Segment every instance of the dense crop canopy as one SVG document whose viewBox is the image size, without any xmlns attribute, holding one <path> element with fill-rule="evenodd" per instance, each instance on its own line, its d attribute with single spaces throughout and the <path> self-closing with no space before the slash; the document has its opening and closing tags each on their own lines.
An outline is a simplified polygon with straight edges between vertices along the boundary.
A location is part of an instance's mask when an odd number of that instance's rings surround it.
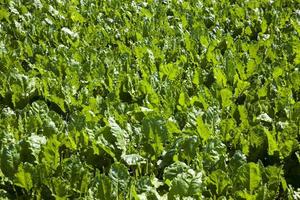
<svg viewBox="0 0 300 200">
<path fill-rule="evenodd" d="M 134 1 L 106 0 L 0 0 L 0 199 L 7 199 L 182 199 L 300 199 L 300 4 L 299 0 L 189 0 L 138 0 Z"/>
</svg>

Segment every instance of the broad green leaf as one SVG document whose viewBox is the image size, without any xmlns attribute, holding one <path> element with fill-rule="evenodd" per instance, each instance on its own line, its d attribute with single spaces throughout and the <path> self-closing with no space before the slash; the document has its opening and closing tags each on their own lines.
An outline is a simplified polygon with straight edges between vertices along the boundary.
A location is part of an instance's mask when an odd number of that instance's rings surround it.
<svg viewBox="0 0 300 200">
<path fill-rule="evenodd" d="M 182 197 L 193 196 L 200 196 L 203 188 L 202 173 L 200 172 L 195 172 L 194 170 L 190 169 L 188 171 L 177 175 L 176 178 L 173 179 L 171 183 L 170 190 L 168 195 L 168 199 L 171 199 L 178 195 Z"/>
<path fill-rule="evenodd" d="M 267 22 L 264 18 L 261 23 L 262 34 L 263 33 L 265 33 L 268 27 Z"/>
<path fill-rule="evenodd" d="M 284 72 L 282 68 L 278 67 L 276 67 L 273 72 L 273 76 L 276 80 L 279 76 L 283 75 L 283 71 Z"/>
<path fill-rule="evenodd" d="M 297 65 L 300 63 L 300 52 L 299 48 L 300 46 L 300 42 L 298 41 L 296 42 L 294 42 L 293 46 L 293 50 L 295 53 L 294 64 Z"/>
<path fill-rule="evenodd" d="M 141 156 L 137 154 L 130 154 L 128 155 L 123 155 L 122 158 L 125 162 L 126 164 L 130 166 L 135 165 L 146 163 L 145 159 Z"/>
<path fill-rule="evenodd" d="M 1 166 L 1 170 L 5 176 L 11 177 L 15 176 L 14 175 L 17 171 L 18 164 L 20 163 L 20 155 L 18 150 L 18 146 L 17 146 L 13 144 L 9 144 L 4 147 L 2 147 L 1 152 L 1 160 L 0 158 L 1 163 L 0 168 Z"/>
<path fill-rule="evenodd" d="M 214 74 L 214 76 L 219 87 L 224 88 L 222 87 L 226 87 L 227 83 L 227 79 L 225 74 L 222 69 L 218 68 L 214 68 L 213 70 Z"/>
<path fill-rule="evenodd" d="M 147 17 L 147 18 L 151 18 L 153 14 L 147 9 L 143 8 L 141 9 L 141 13 Z"/>
<path fill-rule="evenodd" d="M 117 162 L 112 165 L 110 170 L 109 172 L 109 176 L 116 187 L 121 189 L 122 190 L 126 189 L 129 182 L 130 177 L 129 174 L 128 170 L 126 166 L 120 163 L 117 163 Z"/>
<path fill-rule="evenodd" d="M 273 155 L 275 151 L 278 151 L 278 146 L 275 138 L 272 134 L 272 132 L 271 132 L 266 129 L 264 129 L 266 135 L 268 140 L 268 153 L 269 155 Z"/>
<path fill-rule="evenodd" d="M 9 11 L 2 7 L 0 9 L 0 20 L 5 19 L 8 21 L 9 21 L 9 15 L 10 15 Z"/>
<path fill-rule="evenodd" d="M 300 102 L 298 102 L 294 104 L 293 107 L 292 118 L 295 120 L 299 120 L 300 116 L 299 117 L 300 109 Z"/>
<path fill-rule="evenodd" d="M 246 68 L 247 70 L 247 75 L 246 73 L 247 77 L 251 77 L 254 73 L 256 69 L 257 65 L 256 61 L 254 59 L 250 59 L 247 64 Z"/>
<path fill-rule="evenodd" d="M 71 7 L 69 10 L 69 11 L 71 14 L 71 18 L 73 22 L 78 22 L 82 23 L 86 21 L 85 20 L 83 16 L 79 13 L 78 13 L 74 7 Z"/>
<path fill-rule="evenodd" d="M 115 198 L 115 197 L 112 190 L 111 179 L 107 176 L 103 174 L 100 174 L 98 170 L 96 175 L 97 181 L 97 185 L 95 193 L 96 194 L 92 196 L 97 198 L 105 200 L 109 200 Z"/>
<path fill-rule="evenodd" d="M 258 89 L 258 95 L 259 97 L 263 97 L 267 96 L 267 85 L 263 85 L 262 87 Z"/>
<path fill-rule="evenodd" d="M 187 196 L 188 194 L 189 187 L 189 183 L 186 179 L 179 175 L 177 179 L 176 177 L 172 182 L 171 184 L 171 188 L 169 194 L 170 196 L 174 196 L 177 194 L 183 196 Z"/>
<path fill-rule="evenodd" d="M 60 143 L 55 136 L 52 137 L 47 140 L 47 141 L 46 145 L 43 146 L 42 151 L 42 160 L 46 167 L 50 170 L 50 169 L 54 169 L 54 170 L 59 166 L 59 162 L 60 158 L 59 149 Z"/>
<path fill-rule="evenodd" d="M 268 179 L 268 182 L 270 186 L 273 190 L 278 191 L 282 182 L 283 178 L 282 175 L 284 175 L 284 172 L 281 167 L 273 166 L 269 166 L 265 168 L 265 172 Z"/>
<path fill-rule="evenodd" d="M 192 82 L 196 85 L 198 86 L 200 82 L 199 77 L 200 76 L 198 71 L 196 70 L 195 70 Z"/>
<path fill-rule="evenodd" d="M 250 85 L 250 83 L 246 81 L 244 81 L 238 80 L 236 89 L 235 90 L 234 96 L 238 97 L 238 96 L 243 94 Z"/>
<path fill-rule="evenodd" d="M 161 80 L 164 76 L 166 77 L 172 81 L 176 80 L 181 72 L 180 68 L 176 65 L 178 64 L 172 63 L 168 63 L 168 64 L 160 66 L 161 70 L 160 69 L 161 74 L 160 72 L 160 76 Z"/>
<path fill-rule="evenodd" d="M 281 157 L 282 155 L 284 159 L 285 158 L 291 155 L 292 152 L 294 148 L 294 146 L 296 142 L 297 141 L 290 140 L 286 140 L 282 142 L 279 142 L 278 140 L 278 145 L 279 151 L 281 155 Z"/>
<path fill-rule="evenodd" d="M 257 118 L 257 120 L 261 121 L 266 122 L 272 123 L 273 119 L 272 121 L 272 117 L 271 119 L 268 114 L 264 113 L 262 114 L 260 114 Z"/>
<path fill-rule="evenodd" d="M 128 136 L 127 132 L 124 130 L 118 125 L 113 117 L 110 117 L 109 120 L 110 127 L 111 129 L 111 133 L 116 139 L 116 144 L 118 148 L 124 152 L 126 152 L 126 140 Z"/>
<path fill-rule="evenodd" d="M 208 181 L 207 179 L 208 184 L 214 185 L 216 188 L 216 193 L 218 196 L 223 195 L 226 189 L 231 183 L 231 181 L 228 175 L 223 171 L 219 169 L 217 170 L 212 172 L 209 176 Z"/>
<path fill-rule="evenodd" d="M 252 33 L 252 31 L 250 27 L 248 25 L 245 29 L 245 34 L 247 35 L 251 35 Z"/>
<path fill-rule="evenodd" d="M 202 44 L 204 47 L 208 47 L 209 43 L 209 42 L 208 38 L 202 35 L 200 37 L 201 46 Z"/>
<path fill-rule="evenodd" d="M 222 101 L 222 106 L 223 108 L 231 105 L 232 103 L 231 98 L 232 100 L 232 91 L 226 88 L 224 90 L 223 88 L 220 92 Z"/>
<path fill-rule="evenodd" d="M 160 155 L 163 151 L 163 143 L 167 141 L 168 139 L 168 131 L 164 120 L 162 119 L 164 118 L 153 116 L 155 117 L 148 117 L 143 120 L 142 125 L 142 133 L 145 134 L 145 142 L 150 145 L 152 149 L 155 152 L 153 152 L 156 156 Z"/>
<path fill-rule="evenodd" d="M 240 117 L 241 122 L 242 120 L 242 125 L 246 127 L 249 125 L 248 117 L 248 113 L 246 107 L 243 105 L 239 105 L 238 108 L 239 113 Z"/>
<path fill-rule="evenodd" d="M 207 169 L 222 167 L 224 167 L 223 164 L 225 163 L 223 163 L 227 158 L 226 147 L 224 143 L 216 138 L 210 138 L 206 143 L 205 147 L 203 149 L 203 161 L 202 163 L 204 168 Z"/>
<path fill-rule="evenodd" d="M 179 100 L 178 101 L 179 105 L 183 106 L 181 107 L 186 107 L 186 96 L 184 92 L 181 92 L 179 96 Z"/>
<path fill-rule="evenodd" d="M 237 171 L 239 168 L 240 167 L 247 163 L 247 157 L 239 150 L 238 149 L 230 159 L 229 164 L 229 166 L 228 164 L 230 170 L 233 174 L 234 175 Z"/>
<path fill-rule="evenodd" d="M 184 172 L 188 170 L 189 168 L 185 163 L 181 162 L 176 162 L 172 164 L 164 169 L 164 180 L 168 180 L 166 179 L 172 180 L 179 174 Z"/>
<path fill-rule="evenodd" d="M 21 85 L 15 84 L 13 84 L 10 86 L 12 91 L 13 91 L 12 100 L 13 105 L 16 107 L 22 99 L 23 89 Z"/>
<path fill-rule="evenodd" d="M 24 168 L 23 164 L 20 164 L 18 167 L 18 171 L 15 175 L 15 180 L 14 178 L 15 185 L 16 185 L 25 189 L 28 191 L 33 187 L 33 182 L 32 177 L 30 172 L 26 167 Z"/>
<path fill-rule="evenodd" d="M 190 35 L 187 33 L 186 32 L 184 36 L 185 40 L 185 45 L 187 50 L 190 51 L 192 50 L 192 43 L 191 45 Z"/>
<path fill-rule="evenodd" d="M 290 75 L 291 81 L 293 85 L 294 88 L 299 88 L 300 86 L 300 72 L 296 71 L 294 72 Z M 300 53 L 299 54 L 300 56 Z M 299 62 L 300 64 L 300 61 Z"/>
<path fill-rule="evenodd" d="M 203 123 L 202 117 L 197 117 L 197 131 L 200 136 L 204 141 L 208 140 L 208 138 L 209 138 L 211 134 L 210 131 L 204 122 Z"/>
<path fill-rule="evenodd" d="M 32 162 L 38 163 L 36 162 L 38 162 L 40 151 L 41 153 L 42 146 L 46 144 L 47 140 L 45 136 L 41 136 L 33 134 L 32 135 L 24 140 L 21 140 L 20 144 L 21 150 L 20 154 L 21 156 L 23 161 Z"/>
<path fill-rule="evenodd" d="M 236 175 L 235 176 L 234 183 L 236 188 L 234 189 L 242 189 L 240 190 L 246 189 L 250 192 L 254 192 L 261 184 L 262 178 L 260 169 L 258 165 L 252 162 L 251 162 L 241 166 L 238 170 Z"/>
<path fill-rule="evenodd" d="M 59 177 L 53 177 L 51 181 L 52 183 L 52 188 L 55 198 L 61 200 L 65 200 L 69 198 L 70 196 L 69 192 L 70 190 L 71 189 L 69 184 L 67 184 L 67 181 Z"/>
<path fill-rule="evenodd" d="M 63 112 L 66 112 L 64 99 L 61 98 L 53 95 L 49 98 L 55 103 L 56 103 Z"/>
</svg>

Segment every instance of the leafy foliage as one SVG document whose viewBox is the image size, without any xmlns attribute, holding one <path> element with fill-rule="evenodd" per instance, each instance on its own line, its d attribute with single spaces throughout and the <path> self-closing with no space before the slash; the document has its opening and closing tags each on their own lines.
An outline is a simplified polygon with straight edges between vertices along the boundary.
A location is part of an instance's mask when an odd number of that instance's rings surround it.
<svg viewBox="0 0 300 200">
<path fill-rule="evenodd" d="M 103 0 L 55 0 L 50 2 L 45 0 L 1 0 L 0 8 L 0 199 L 257 199 L 299 199 L 300 159 L 300 37 L 300 5 L 298 0 L 251 0 L 247 1 L 235 0 L 210 1 L 142 0 L 131 1 Z"/>
</svg>

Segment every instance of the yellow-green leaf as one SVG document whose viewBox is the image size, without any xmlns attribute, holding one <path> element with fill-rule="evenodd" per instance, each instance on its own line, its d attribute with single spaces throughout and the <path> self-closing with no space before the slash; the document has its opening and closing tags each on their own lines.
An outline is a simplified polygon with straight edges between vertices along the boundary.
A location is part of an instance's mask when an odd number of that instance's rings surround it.
<svg viewBox="0 0 300 200">
<path fill-rule="evenodd" d="M 33 187 L 32 177 L 30 173 L 30 172 L 27 171 L 26 168 L 23 167 L 23 164 L 20 164 L 18 168 L 18 172 L 15 175 L 15 185 L 16 185 L 25 189 L 28 191 Z"/>
</svg>

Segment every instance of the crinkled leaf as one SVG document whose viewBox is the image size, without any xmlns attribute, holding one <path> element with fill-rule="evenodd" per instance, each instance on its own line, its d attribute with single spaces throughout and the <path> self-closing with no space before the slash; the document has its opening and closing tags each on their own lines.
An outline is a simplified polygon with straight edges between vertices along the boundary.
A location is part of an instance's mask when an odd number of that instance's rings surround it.
<svg viewBox="0 0 300 200">
<path fill-rule="evenodd" d="M 111 168 L 109 172 L 109 176 L 113 182 L 116 186 L 121 188 L 124 189 L 126 188 L 129 181 L 130 177 L 127 167 L 121 163 L 114 163 L 111 167 Z"/>
<path fill-rule="evenodd" d="M 258 188 L 261 184 L 262 178 L 260 169 L 258 165 L 252 162 L 251 162 L 241 166 L 237 171 L 234 181 L 235 186 L 233 187 L 236 189 L 241 189 L 241 190 L 245 188 L 250 192 L 254 192 L 254 190 Z"/>
<path fill-rule="evenodd" d="M 134 165 L 143 164 L 141 163 L 146 163 L 146 160 L 141 156 L 137 154 L 130 154 L 128 155 L 123 155 L 122 158 L 125 162 L 126 164 L 130 166 Z"/>
<path fill-rule="evenodd" d="M 167 179 L 171 180 L 177 176 L 177 174 L 183 173 L 184 172 L 188 170 L 189 168 L 185 163 L 181 162 L 176 162 L 172 164 L 164 169 L 164 180 L 168 180 Z"/>
</svg>

